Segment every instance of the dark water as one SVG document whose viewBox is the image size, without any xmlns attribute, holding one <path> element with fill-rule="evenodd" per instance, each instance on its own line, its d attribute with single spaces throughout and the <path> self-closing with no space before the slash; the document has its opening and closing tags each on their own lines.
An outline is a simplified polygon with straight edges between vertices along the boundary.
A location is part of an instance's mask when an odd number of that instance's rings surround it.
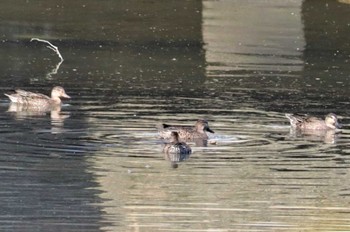
<svg viewBox="0 0 350 232">
<path fill-rule="evenodd" d="M 224 1 L 135 1 L 2 1 L 0 11 L 0 45 L 1 91 L 5 92 L 18 87 L 48 94 L 54 85 L 63 85 L 72 99 L 64 101 L 61 111 L 38 114 L 31 112 L 12 112 L 5 96 L 0 100 L 0 169 L 2 180 L 0 184 L 0 229 L 7 231 L 350 231 L 350 210 L 349 107 L 348 95 L 350 66 L 349 21 L 350 6 L 344 1 Z M 199 118 L 206 118 L 216 134 L 211 134 L 209 147 L 197 147 L 192 144 L 193 154 L 174 169 L 167 157 L 162 154 L 162 141 L 157 138 L 156 125 L 162 122 L 192 124 Z M 340 115 L 343 126 L 341 133 L 304 136 L 290 134 L 288 121 L 283 114 L 294 112 L 307 113 L 322 117 L 330 111 Z M 58 56 L 39 42 L 29 42 L 34 37 L 48 40 L 59 48 L 65 60 L 60 65 Z"/>
</svg>

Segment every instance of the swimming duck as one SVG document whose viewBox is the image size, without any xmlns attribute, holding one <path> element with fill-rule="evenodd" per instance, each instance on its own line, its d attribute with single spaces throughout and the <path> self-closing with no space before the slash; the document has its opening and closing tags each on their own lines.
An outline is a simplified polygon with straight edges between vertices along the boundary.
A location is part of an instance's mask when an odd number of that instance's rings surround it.
<svg viewBox="0 0 350 232">
<path fill-rule="evenodd" d="M 60 86 L 56 86 L 52 89 L 51 94 L 51 98 L 45 95 L 39 93 L 35 93 L 18 89 L 14 91 L 17 93 L 9 94 L 4 94 L 14 103 L 28 105 L 35 107 L 39 107 L 46 108 L 51 106 L 60 105 L 61 103 L 61 97 L 68 98 L 70 98 L 70 96 L 66 94 L 64 89 Z"/>
<path fill-rule="evenodd" d="M 195 126 L 190 126 L 174 125 L 162 124 L 159 129 L 159 134 L 161 138 L 168 139 L 170 138 L 172 134 L 171 132 L 175 131 L 179 134 L 179 139 L 183 141 L 192 141 L 197 139 L 206 140 L 208 139 L 208 134 L 207 136 L 206 131 L 211 132 L 209 133 L 214 133 L 214 131 L 210 129 L 207 121 L 202 119 L 200 119 L 196 122 Z"/>
<path fill-rule="evenodd" d="M 172 133 L 171 131 L 171 136 L 170 143 L 166 144 L 163 149 L 163 152 L 167 154 L 177 154 L 184 155 L 191 154 L 192 150 L 191 149 L 187 144 L 183 142 L 179 142 L 179 136 L 178 132 L 173 131 Z M 181 159 L 177 160 L 180 161 L 180 160 Z"/>
<path fill-rule="evenodd" d="M 305 117 L 297 115 L 288 114 L 284 115 L 290 120 L 291 127 L 294 129 L 305 130 L 324 130 L 337 129 L 341 127 L 338 122 L 336 114 L 332 113 L 329 113 L 325 118 L 324 120 L 316 117 Z"/>
</svg>

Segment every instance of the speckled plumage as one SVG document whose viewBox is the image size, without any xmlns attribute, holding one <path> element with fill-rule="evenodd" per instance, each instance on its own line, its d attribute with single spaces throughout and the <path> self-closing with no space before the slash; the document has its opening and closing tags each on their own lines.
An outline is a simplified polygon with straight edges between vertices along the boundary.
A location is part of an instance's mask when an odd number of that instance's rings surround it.
<svg viewBox="0 0 350 232">
<path fill-rule="evenodd" d="M 43 108 L 48 108 L 48 107 L 61 104 L 61 97 L 68 98 L 70 98 L 70 96 L 66 94 L 64 89 L 59 86 L 57 86 L 52 89 L 51 93 L 51 97 L 49 97 L 43 94 L 26 91 L 19 89 L 15 90 L 16 93 L 10 94 L 5 94 L 11 101 L 11 102 L 19 104 L 28 105 L 32 107 Z"/>
<path fill-rule="evenodd" d="M 187 144 L 183 142 L 179 142 L 179 134 L 176 132 L 171 132 L 171 142 L 165 145 L 163 149 L 163 152 L 167 154 L 191 154 L 192 150 L 191 149 Z"/>
<path fill-rule="evenodd" d="M 338 125 L 337 116 L 333 113 L 327 114 L 324 120 L 316 117 L 305 117 L 297 115 L 288 114 L 284 115 L 290 120 L 291 127 L 294 129 L 307 130 L 325 130 L 341 128 L 340 127 L 339 123 Z"/>
<path fill-rule="evenodd" d="M 184 141 L 192 141 L 196 139 L 200 139 L 207 140 L 208 138 L 208 134 L 207 136 L 206 131 L 213 133 L 215 133 L 209 127 L 208 123 L 206 120 L 200 119 L 196 122 L 195 126 L 190 126 L 174 125 L 162 124 L 159 128 L 158 132 L 161 138 L 166 139 L 170 139 L 171 137 L 171 133 L 175 131 L 176 132 L 177 132 L 179 136 L 179 140 Z"/>
</svg>

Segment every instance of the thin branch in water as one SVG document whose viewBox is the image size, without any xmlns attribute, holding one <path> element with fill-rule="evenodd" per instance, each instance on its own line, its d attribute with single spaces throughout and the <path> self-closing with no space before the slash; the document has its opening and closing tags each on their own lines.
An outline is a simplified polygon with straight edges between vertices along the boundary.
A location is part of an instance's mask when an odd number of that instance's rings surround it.
<svg viewBox="0 0 350 232">
<path fill-rule="evenodd" d="M 49 42 L 50 41 L 40 39 L 38 38 L 31 38 L 30 42 L 35 41 L 42 42 L 47 44 L 50 46 L 45 46 L 48 48 L 52 50 L 58 55 L 61 60 L 61 62 L 60 62 L 61 64 L 64 60 L 61 54 L 58 49 L 58 47 Z"/>
<path fill-rule="evenodd" d="M 53 44 L 46 40 L 44 40 L 37 38 L 32 38 L 30 41 L 30 42 L 35 41 L 42 42 L 48 44 L 46 47 L 52 50 L 59 56 L 60 60 L 60 61 L 56 66 L 56 67 L 51 70 L 47 75 L 47 78 L 52 78 L 50 77 L 54 74 L 57 74 L 58 70 L 59 69 L 61 64 L 62 64 L 64 60 L 61 54 L 58 49 L 58 47 L 53 45 Z"/>
</svg>

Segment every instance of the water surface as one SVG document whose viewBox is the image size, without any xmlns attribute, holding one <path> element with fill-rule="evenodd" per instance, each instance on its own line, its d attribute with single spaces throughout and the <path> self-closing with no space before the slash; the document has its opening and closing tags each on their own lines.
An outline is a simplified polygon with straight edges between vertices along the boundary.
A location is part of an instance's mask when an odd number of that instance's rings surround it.
<svg viewBox="0 0 350 232">
<path fill-rule="evenodd" d="M 1 91 L 6 92 L 17 87 L 48 94 L 54 85 L 62 85 L 73 99 L 65 100 L 60 112 L 35 113 L 11 111 L 5 95 L 0 102 L 1 170 L 1 229 L 15 231 L 342 231 L 350 230 L 349 180 L 348 79 L 348 64 L 349 47 L 346 21 L 350 5 L 337 1 L 288 1 L 284 2 L 262 1 L 192 1 L 184 3 L 141 2 L 136 1 L 81 1 L 54 3 L 47 1 L 28 2 L 16 7 L 12 1 L 5 1 L 1 10 L 1 55 Z M 162 152 L 163 141 L 158 138 L 156 128 L 158 123 L 194 124 L 198 118 L 206 118 L 214 131 L 207 147 L 191 145 L 194 153 L 175 167 Z M 300 136 L 290 133 L 288 121 L 283 114 L 295 112 L 307 113 L 322 117 L 329 112 L 339 113 L 343 126 L 342 133 Z M 46 39 L 58 46 L 65 61 L 58 67 L 59 58 L 41 43 L 28 41 L 33 37 Z"/>
</svg>

